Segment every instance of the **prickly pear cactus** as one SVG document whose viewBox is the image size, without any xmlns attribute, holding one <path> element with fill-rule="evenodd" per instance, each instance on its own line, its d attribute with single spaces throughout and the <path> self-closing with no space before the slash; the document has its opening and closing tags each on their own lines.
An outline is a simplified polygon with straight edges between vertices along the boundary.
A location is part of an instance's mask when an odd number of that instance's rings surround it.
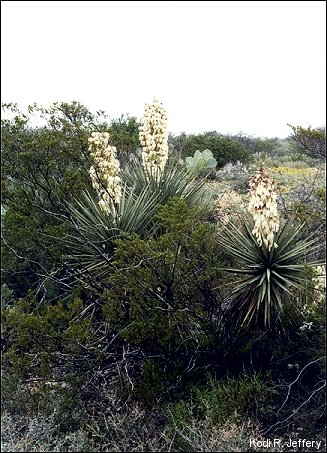
<svg viewBox="0 0 327 453">
<path fill-rule="evenodd" d="M 202 152 L 196 150 L 193 157 L 186 157 L 185 162 L 186 167 L 192 172 L 196 174 L 203 174 L 208 173 L 212 171 L 216 168 L 217 162 L 210 150 L 207 149 Z"/>
</svg>

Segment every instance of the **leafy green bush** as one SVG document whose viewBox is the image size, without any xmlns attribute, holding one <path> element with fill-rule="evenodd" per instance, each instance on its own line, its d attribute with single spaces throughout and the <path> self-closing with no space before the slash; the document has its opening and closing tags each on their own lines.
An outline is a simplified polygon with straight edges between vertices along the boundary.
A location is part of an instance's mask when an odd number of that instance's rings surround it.
<svg viewBox="0 0 327 453">
<path fill-rule="evenodd" d="M 67 103 L 54 103 L 49 109 L 36 105 L 28 107 L 28 114 L 24 114 L 14 105 L 5 105 L 1 123 L 1 155 L 2 185 L 1 202 L 5 212 L 2 218 L 3 244 L 2 255 L 2 279 L 14 293 L 15 297 L 25 297 L 30 288 L 38 292 L 40 300 L 45 294 L 50 297 L 56 297 L 60 292 L 54 280 L 59 281 L 65 271 L 61 260 L 64 246 L 63 239 L 67 231 L 65 202 L 80 197 L 82 190 L 91 188 L 88 172 L 89 165 L 87 151 L 87 139 L 94 128 L 104 128 L 101 115 L 92 115 L 84 106 L 77 102 Z M 35 127 L 31 124 L 36 116 L 43 126 Z M 40 274 L 45 277 L 40 281 Z M 9 118 L 5 115 L 9 110 Z"/>
<path fill-rule="evenodd" d="M 126 235 L 116 241 L 116 247 L 112 263 L 113 270 L 109 278 L 109 284 L 106 293 L 107 318 L 110 325 L 123 329 L 123 336 L 130 342 L 155 344 L 166 347 L 179 346 L 195 348 L 199 342 L 205 342 L 205 326 L 210 318 L 206 317 L 215 309 L 217 298 L 213 290 L 214 280 L 217 272 L 213 266 L 215 262 L 213 254 L 212 226 L 200 223 L 195 216 L 195 210 L 188 207 L 184 199 L 174 198 L 166 205 L 158 208 L 156 216 L 158 227 L 162 229 L 159 236 L 155 238 L 142 239 L 136 235 Z M 191 260 L 196 257 L 196 262 Z"/>
<path fill-rule="evenodd" d="M 289 124 L 287 125 L 292 129 L 292 133 L 289 140 L 295 149 L 296 150 L 315 159 L 326 159 L 326 132 L 324 127 L 317 128 L 315 129 L 310 126 L 306 128 L 299 126 L 293 126 Z"/>
<path fill-rule="evenodd" d="M 61 379 L 60 365 L 69 366 L 81 352 L 92 336 L 91 326 L 91 318 L 86 316 L 73 322 L 74 318 L 78 317 L 83 310 L 83 301 L 77 297 L 66 303 L 60 302 L 52 304 L 39 305 L 32 296 L 23 300 L 15 301 L 14 305 L 7 305 L 2 311 L 2 337 L 4 344 L 4 348 L 2 356 L 2 364 L 5 371 L 16 374 L 25 379 L 37 375 L 44 378 L 51 377 L 57 365 L 59 373 L 59 378 Z M 89 364 L 91 365 L 91 356 Z"/>
<path fill-rule="evenodd" d="M 120 118 L 111 120 L 108 130 L 110 136 L 112 144 L 117 148 L 118 158 L 122 166 L 125 166 L 132 155 L 133 157 L 140 147 L 139 136 L 139 123 L 135 117 L 131 117 L 128 115 L 122 115 Z"/>
<path fill-rule="evenodd" d="M 206 354 L 201 357 L 200 351 L 210 350 L 217 337 L 216 325 L 221 317 L 221 302 L 215 286 L 219 284 L 219 273 L 217 269 L 219 261 L 213 240 L 212 225 L 203 223 L 197 218 L 195 209 L 188 207 L 184 199 L 174 198 L 166 205 L 158 208 L 156 218 L 159 226 L 155 237 L 143 239 L 136 235 L 125 235 L 116 241 L 116 247 L 107 286 L 103 296 L 103 308 L 104 318 L 108 326 L 130 345 L 138 346 L 151 355 L 158 357 L 157 362 L 159 369 L 172 377 L 179 367 L 186 376 L 190 372 L 187 363 L 206 360 Z"/>
</svg>

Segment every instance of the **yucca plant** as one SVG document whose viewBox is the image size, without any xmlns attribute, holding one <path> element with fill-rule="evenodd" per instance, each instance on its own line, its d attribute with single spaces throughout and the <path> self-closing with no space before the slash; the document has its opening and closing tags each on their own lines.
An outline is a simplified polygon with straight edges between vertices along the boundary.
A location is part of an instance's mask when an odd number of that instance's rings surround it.
<svg viewBox="0 0 327 453">
<path fill-rule="evenodd" d="M 161 174 L 159 167 L 157 172 L 150 172 L 140 161 L 132 161 L 126 169 L 120 173 L 122 180 L 134 190 L 136 194 L 140 194 L 147 185 L 152 194 L 156 195 L 158 204 L 165 204 L 174 196 L 180 197 L 186 200 L 189 205 L 193 205 L 198 202 L 202 195 L 202 189 L 206 180 L 197 180 L 195 175 L 180 165 L 178 159 L 170 156 Z"/>
<path fill-rule="evenodd" d="M 101 288 L 110 271 L 110 262 L 115 240 L 123 233 L 135 233 L 143 237 L 147 234 L 152 234 L 153 220 L 156 204 L 166 204 L 174 195 L 184 198 L 191 206 L 199 199 L 204 182 L 197 180 L 178 166 L 177 161 L 167 162 L 162 174 L 151 174 L 139 163 L 134 163 L 121 174 L 124 185 L 120 202 L 116 204 L 115 213 L 101 209 L 100 203 L 85 191 L 83 201 L 75 200 L 75 204 L 67 204 L 71 217 L 72 232 L 67 239 L 67 246 L 70 252 L 65 257 L 71 268 L 75 268 L 74 275 L 82 281 L 84 285 Z"/>
<path fill-rule="evenodd" d="M 69 253 L 64 257 L 75 271 L 75 276 L 88 286 L 101 288 L 104 280 L 109 275 L 111 258 L 114 246 L 114 241 L 124 233 L 135 233 L 143 237 L 151 229 L 157 199 L 156 194 L 151 193 L 148 186 L 144 186 L 142 190 L 137 194 L 133 188 L 131 189 L 125 185 L 122 190 L 122 196 L 120 202 L 116 207 L 115 214 L 104 211 L 90 193 L 84 191 L 84 200 L 80 201 L 76 200 L 74 204 L 67 204 L 70 212 L 71 224 L 71 232 L 67 238 L 67 246 Z"/>
<path fill-rule="evenodd" d="M 279 247 L 272 247 L 269 251 L 265 244 L 260 245 L 252 233 L 254 225 L 252 218 L 244 215 L 240 217 L 238 222 L 230 222 L 222 227 L 219 237 L 219 241 L 224 251 L 243 265 L 237 268 L 230 268 L 226 270 L 242 277 L 234 283 L 234 288 L 229 295 L 227 300 L 231 315 L 236 317 L 236 324 L 248 325 L 253 321 L 268 328 L 272 327 L 273 323 L 280 326 L 292 320 L 286 316 L 292 306 L 297 310 L 295 302 L 304 290 L 305 279 L 304 268 L 308 265 L 314 265 L 320 263 L 309 259 L 320 246 L 315 238 L 310 238 L 303 239 L 302 235 L 305 224 L 297 224 L 291 219 L 287 220 L 274 238 Z"/>
</svg>

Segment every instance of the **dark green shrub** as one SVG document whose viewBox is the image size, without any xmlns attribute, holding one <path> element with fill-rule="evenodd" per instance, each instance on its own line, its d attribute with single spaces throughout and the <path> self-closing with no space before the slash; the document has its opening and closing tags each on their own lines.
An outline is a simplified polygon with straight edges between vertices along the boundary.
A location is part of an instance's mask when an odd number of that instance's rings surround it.
<svg viewBox="0 0 327 453">
<path fill-rule="evenodd" d="M 108 129 L 110 136 L 111 142 L 117 149 L 117 155 L 121 165 L 124 166 L 129 160 L 138 150 L 140 148 L 139 135 L 139 124 L 136 118 L 128 115 L 122 115 L 120 118 L 112 120 Z"/>
<path fill-rule="evenodd" d="M 199 135 L 186 135 L 181 136 L 181 140 L 179 141 L 175 138 L 178 142 L 177 153 L 179 149 L 180 157 L 184 158 L 193 155 L 196 150 L 203 151 L 208 148 L 212 153 L 217 162 L 217 167 L 221 167 L 229 162 L 244 161 L 249 157 L 249 151 L 239 142 L 230 137 L 221 135 L 216 132 L 207 132 Z"/>
<path fill-rule="evenodd" d="M 288 124 L 288 126 L 292 129 L 292 133 L 289 138 L 289 140 L 295 151 L 299 151 L 304 154 L 315 159 L 326 160 L 326 132 L 325 127 L 315 128 L 317 129 L 311 127 L 305 128 L 301 126 L 295 126 Z"/>
<path fill-rule="evenodd" d="M 109 287 L 104 294 L 104 310 L 107 321 L 115 329 L 122 329 L 122 335 L 126 340 L 135 344 L 149 344 L 167 348 L 182 346 L 186 348 L 196 349 L 199 344 L 205 345 L 210 339 L 210 319 L 217 306 L 217 297 L 213 289 L 216 279 L 215 258 L 213 254 L 212 229 L 210 225 L 201 224 L 194 216 L 194 209 L 189 208 L 184 200 L 174 198 L 168 205 L 158 208 L 156 218 L 159 226 L 164 232 L 158 237 L 144 240 L 135 235 L 126 235 L 121 239 L 116 241 L 116 248 L 112 265 L 114 270 L 109 278 Z"/>
<path fill-rule="evenodd" d="M 61 289 L 53 281 L 59 281 L 64 273 L 62 260 L 63 238 L 67 232 L 67 212 L 64 202 L 80 197 L 82 189 L 90 189 L 91 185 L 88 171 L 90 164 L 88 160 L 88 138 L 94 128 L 103 128 L 103 124 L 97 115 L 92 115 L 84 106 L 77 102 L 67 103 L 63 102 L 54 104 L 48 109 L 35 105 L 29 107 L 26 115 L 19 111 L 17 107 L 11 104 L 3 106 L 5 111 L 1 121 L 1 153 L 2 185 L 1 202 L 5 213 L 2 217 L 3 244 L 2 253 L 2 279 L 14 293 L 16 298 L 24 298 L 30 289 L 37 291 L 40 299 L 46 293 L 49 298 L 61 295 Z M 30 116 L 40 120 L 42 127 L 33 127 Z M 53 279 L 47 278 L 55 268 L 58 269 Z M 40 281 L 40 273 L 47 280 L 44 287 Z M 9 109 L 9 120 L 5 117 Z"/>
<path fill-rule="evenodd" d="M 53 377 L 54 370 L 62 364 L 65 368 L 69 362 L 73 362 L 75 358 L 92 337 L 91 324 L 91 319 L 88 315 L 80 319 L 77 318 L 83 310 L 83 302 L 78 297 L 67 303 L 59 302 L 53 305 L 49 303 L 40 306 L 31 295 L 30 297 L 17 301 L 12 305 L 7 305 L 2 311 L 2 335 L 5 346 L 2 357 L 4 371 L 16 374 L 24 379 L 36 376 L 44 378 Z"/>
<path fill-rule="evenodd" d="M 173 375 L 179 366 L 184 374 L 189 373 L 189 362 L 205 361 L 208 350 L 212 349 L 217 335 L 216 325 L 221 317 L 221 302 L 215 287 L 219 285 L 219 278 L 217 250 L 213 242 L 212 225 L 202 223 L 197 217 L 195 209 L 188 207 L 185 200 L 174 198 L 168 205 L 159 207 L 156 216 L 158 224 L 157 237 L 142 239 L 136 235 L 126 235 L 117 241 L 107 288 L 103 295 L 103 314 L 108 327 L 118 334 L 120 338 L 134 347 L 141 348 L 145 355 L 157 357 L 158 372 Z"/>
</svg>

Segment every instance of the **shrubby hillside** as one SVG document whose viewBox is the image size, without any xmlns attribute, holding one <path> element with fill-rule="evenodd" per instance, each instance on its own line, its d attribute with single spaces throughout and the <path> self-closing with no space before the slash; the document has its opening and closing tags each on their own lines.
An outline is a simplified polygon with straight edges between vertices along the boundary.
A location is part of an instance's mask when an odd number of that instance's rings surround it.
<svg viewBox="0 0 327 453">
<path fill-rule="evenodd" d="M 109 121 L 104 112 L 92 113 L 79 102 L 53 104 L 48 109 L 34 104 L 23 114 L 15 104 L 5 104 L 1 128 L 2 190 L 1 209 L 2 237 L 2 334 L 2 451 L 260 451 L 270 439 L 279 438 L 281 443 L 264 451 L 325 451 L 325 227 L 325 130 L 290 126 L 289 138 L 255 138 L 246 135 L 228 136 L 212 131 L 197 135 L 168 135 L 166 109 L 156 99 L 145 105 L 143 119 L 125 116 Z M 303 439 L 315 441 L 311 446 L 301 444 Z M 297 450 L 288 445 L 290 439 L 297 443 Z"/>
</svg>

